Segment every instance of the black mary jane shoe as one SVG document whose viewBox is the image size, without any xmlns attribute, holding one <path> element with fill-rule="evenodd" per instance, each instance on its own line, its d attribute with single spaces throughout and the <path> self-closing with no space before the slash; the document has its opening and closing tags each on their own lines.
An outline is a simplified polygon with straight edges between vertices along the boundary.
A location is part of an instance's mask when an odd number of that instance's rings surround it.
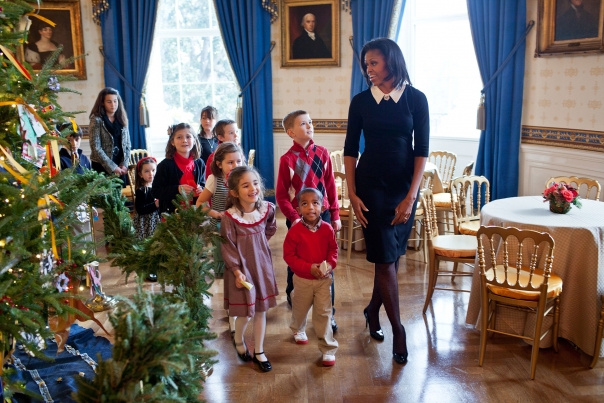
<svg viewBox="0 0 604 403">
<path fill-rule="evenodd" d="M 263 362 L 258 360 L 256 356 L 264 354 L 264 352 L 256 353 L 254 352 L 253 362 L 258 363 L 259 367 L 262 372 L 268 372 L 272 370 L 272 366 L 268 360 Z"/>
<path fill-rule="evenodd" d="M 153 273 L 149 273 L 146 278 L 145 280 L 151 282 L 157 282 L 157 275 Z"/>
<path fill-rule="evenodd" d="M 252 358 L 246 346 L 245 345 L 245 343 L 235 343 L 234 339 L 233 342 L 236 352 L 238 356 L 242 361 L 247 362 L 252 361 Z M 237 351 L 237 346 L 241 346 L 245 346 L 245 353 L 239 353 L 238 349 Z"/>
<path fill-rule="evenodd" d="M 383 341 L 384 339 L 384 334 L 381 328 L 376 331 L 371 331 L 371 329 L 369 329 L 370 336 L 374 339 L 379 341 Z M 369 320 L 367 308 L 365 308 L 363 312 L 366 320 L 366 328 L 370 327 L 369 326 Z"/>
<path fill-rule="evenodd" d="M 396 363 L 400 364 L 404 364 L 407 363 L 408 353 L 401 354 L 395 353 L 393 353 L 393 359 Z"/>
</svg>

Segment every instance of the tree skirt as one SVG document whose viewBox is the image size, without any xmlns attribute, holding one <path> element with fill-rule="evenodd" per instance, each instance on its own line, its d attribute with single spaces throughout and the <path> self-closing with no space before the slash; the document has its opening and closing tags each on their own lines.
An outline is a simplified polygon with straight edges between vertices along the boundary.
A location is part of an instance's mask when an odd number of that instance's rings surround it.
<svg viewBox="0 0 604 403">
<path fill-rule="evenodd" d="M 47 347 L 44 351 L 47 356 L 55 358 L 53 362 L 47 362 L 34 357 L 30 357 L 23 349 L 16 349 L 14 353 L 16 373 L 15 379 L 26 383 L 26 389 L 46 397 L 42 400 L 33 400 L 27 396 L 21 395 L 13 395 L 13 401 L 19 403 L 41 402 L 70 403 L 75 402 L 70 395 L 76 390 L 75 378 L 82 376 L 93 380 L 95 373 L 92 366 L 98 364 L 98 353 L 104 361 L 112 357 L 112 346 L 106 338 L 94 336 L 93 330 L 73 324 L 70 329 L 70 334 L 66 344 L 65 350 L 57 355 L 57 345 L 53 338 L 46 340 Z"/>
</svg>

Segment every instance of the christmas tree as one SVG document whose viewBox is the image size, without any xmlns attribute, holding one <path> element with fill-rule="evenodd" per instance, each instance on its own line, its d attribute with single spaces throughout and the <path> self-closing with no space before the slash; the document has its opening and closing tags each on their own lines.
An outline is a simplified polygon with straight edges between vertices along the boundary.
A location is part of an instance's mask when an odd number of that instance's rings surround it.
<svg viewBox="0 0 604 403">
<path fill-rule="evenodd" d="M 59 48 L 36 73 L 27 63 L 18 61 L 15 56 L 27 37 L 28 18 L 36 18 L 34 5 L 18 0 L 0 1 L 0 205 L 0 372 L 5 398 L 16 392 L 24 392 L 21 386 L 11 382 L 10 370 L 3 369 L 4 359 L 15 344 L 21 344 L 37 357 L 47 359 L 38 340 L 53 336 L 52 330 L 47 326 L 49 314 L 62 316 L 82 314 L 65 301 L 76 299 L 77 283 L 84 274 L 83 265 L 99 258 L 93 254 L 94 246 L 85 240 L 87 234 L 75 235 L 73 229 L 82 205 L 94 205 L 103 209 L 105 232 L 111 245 L 111 262 L 129 274 L 135 271 L 141 279 L 148 270 L 157 272 L 163 285 L 173 285 L 174 292 L 155 296 L 140 291 L 131 302 L 124 300 L 111 319 L 116 333 L 113 359 L 99 364 L 97 375 L 90 383 L 81 383 L 82 390 L 77 397 L 79 402 L 97 401 L 107 393 L 105 401 L 197 401 L 202 386 L 200 368 L 212 364 L 215 353 L 206 349 L 203 342 L 214 337 L 208 330 L 209 308 L 203 303 L 212 280 L 208 246 L 218 236 L 208 229 L 206 214 L 190 206 L 183 195 L 180 202 L 185 203 L 178 213 L 166 216 L 151 240 L 139 241 L 135 238 L 129 213 L 121 193 L 120 181 L 91 171 L 76 176 L 74 169 L 59 170 L 58 151 L 59 145 L 67 145 L 66 137 L 70 131 L 58 132 L 56 127 L 72 118 L 75 112 L 64 112 L 57 101 L 59 92 L 75 92 L 62 84 L 75 78 L 55 73 L 64 65 L 71 63 L 73 58 L 58 64 Z M 145 353 L 147 347 L 166 355 Z"/>
</svg>

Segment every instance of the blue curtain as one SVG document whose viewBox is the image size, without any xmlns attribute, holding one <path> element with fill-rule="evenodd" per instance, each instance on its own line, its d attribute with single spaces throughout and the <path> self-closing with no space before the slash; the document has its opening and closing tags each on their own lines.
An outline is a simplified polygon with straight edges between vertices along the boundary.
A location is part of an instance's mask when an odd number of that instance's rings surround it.
<svg viewBox="0 0 604 403">
<path fill-rule="evenodd" d="M 101 14 L 101 27 L 103 46 L 105 57 L 104 70 L 105 86 L 117 89 L 122 97 L 129 121 L 129 130 L 133 149 L 146 148 L 145 128 L 140 125 L 140 113 L 139 109 L 142 92 L 149 64 L 158 4 L 158 0 L 108 0 L 109 8 Z M 113 69 L 111 65 L 124 77 L 127 83 L 123 81 Z"/>
<path fill-rule="evenodd" d="M 263 8 L 261 0 L 222 0 L 215 2 L 217 16 L 227 53 L 240 88 L 245 86 L 259 67 L 265 55 L 269 51 L 271 43 L 270 34 L 270 14 Z M 273 135 L 272 122 L 273 113 L 272 104 L 272 74 L 270 58 L 263 66 L 259 73 L 245 90 L 243 94 L 242 145 L 247 153 L 251 148 L 256 150 L 256 165 L 268 188 L 274 189 Z"/>
<path fill-rule="evenodd" d="M 486 129 L 481 134 L 475 172 L 488 178 L 491 185 L 491 200 L 516 196 L 518 192 L 519 158 L 519 148 L 521 136 L 521 122 L 525 59 L 525 43 L 522 43 L 514 57 L 497 78 L 486 90 L 485 101 Z M 480 0 L 467 0 L 468 10 L 472 34 L 480 72 L 484 84 L 489 80 L 524 33 L 526 28 L 526 2 L 515 0 L 488 1 Z"/>
<path fill-rule="evenodd" d="M 374 0 L 352 0 L 351 4 L 353 39 L 353 48 L 356 53 L 353 59 L 352 77 L 350 99 L 362 91 L 367 89 L 368 87 L 362 74 L 356 55 L 360 56 L 361 49 L 365 43 L 372 39 L 380 37 L 387 37 L 392 20 L 393 12 L 397 0 L 383 0 L 378 2 Z M 399 26 L 401 21 L 406 0 L 402 0 L 401 9 L 398 22 Z"/>
</svg>

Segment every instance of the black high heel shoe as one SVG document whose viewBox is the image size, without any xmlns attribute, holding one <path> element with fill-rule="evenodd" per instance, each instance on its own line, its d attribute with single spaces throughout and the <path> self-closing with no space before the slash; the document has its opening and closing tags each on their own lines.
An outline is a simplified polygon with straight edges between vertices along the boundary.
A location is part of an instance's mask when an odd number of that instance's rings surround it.
<svg viewBox="0 0 604 403">
<path fill-rule="evenodd" d="M 233 343 L 235 347 L 236 352 L 238 356 L 242 361 L 247 362 L 252 361 L 252 358 L 246 346 L 245 345 L 245 343 L 236 343 L 233 339 Z M 245 353 L 239 353 L 238 349 L 237 351 L 237 346 L 241 346 L 245 346 Z"/>
<path fill-rule="evenodd" d="M 374 339 L 379 341 L 383 341 L 384 339 L 384 334 L 381 328 L 376 331 L 371 331 L 371 329 L 369 329 L 370 336 Z M 367 308 L 365 308 L 363 312 L 366 320 L 366 328 L 370 327 L 369 326 L 369 321 Z"/>
<path fill-rule="evenodd" d="M 264 372 L 268 372 L 272 370 L 272 366 L 268 359 L 265 361 L 259 361 L 256 357 L 256 356 L 264 354 L 264 352 L 256 353 L 254 352 L 253 362 L 257 363 L 259 366 L 260 370 Z"/>
<path fill-rule="evenodd" d="M 401 354 L 393 352 L 393 358 L 395 362 L 399 364 L 403 364 L 407 363 L 408 353 Z"/>
</svg>

